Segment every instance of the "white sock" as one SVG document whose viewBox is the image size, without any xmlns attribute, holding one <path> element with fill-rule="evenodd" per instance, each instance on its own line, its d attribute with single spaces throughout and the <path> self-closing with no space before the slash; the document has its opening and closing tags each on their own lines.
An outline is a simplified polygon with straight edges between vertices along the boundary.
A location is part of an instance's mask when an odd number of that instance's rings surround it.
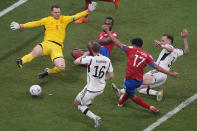
<svg viewBox="0 0 197 131">
<path fill-rule="evenodd" d="M 142 94 L 147 94 L 147 89 L 149 88 L 138 88 L 138 92 Z M 157 91 L 150 89 L 149 90 L 149 95 L 156 95 L 157 93 Z"/>
<path fill-rule="evenodd" d="M 157 91 L 150 89 L 149 91 L 149 95 L 155 95 L 156 97 Z"/>
<path fill-rule="evenodd" d="M 96 120 L 94 119 L 96 119 L 96 115 L 92 112 L 89 110 L 87 110 L 89 111 L 85 114 L 92 119 Z"/>
<path fill-rule="evenodd" d="M 96 115 L 92 112 L 89 110 L 87 106 L 78 105 L 78 109 L 84 114 L 92 119 L 96 120 L 94 119 L 96 119 Z"/>
<path fill-rule="evenodd" d="M 88 107 L 86 106 L 78 105 L 78 109 L 83 113 L 87 110 L 88 110 Z"/>
</svg>

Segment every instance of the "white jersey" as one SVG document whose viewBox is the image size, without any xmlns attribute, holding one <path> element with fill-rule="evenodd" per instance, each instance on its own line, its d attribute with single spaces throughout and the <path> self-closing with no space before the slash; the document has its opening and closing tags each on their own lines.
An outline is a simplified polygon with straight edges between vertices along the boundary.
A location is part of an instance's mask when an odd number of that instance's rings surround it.
<svg viewBox="0 0 197 131">
<path fill-rule="evenodd" d="M 156 63 L 163 68 L 169 71 L 171 66 L 176 60 L 178 57 L 183 55 L 184 53 L 182 49 L 174 48 L 171 44 L 167 44 L 164 46 L 168 46 L 172 48 L 173 48 L 173 52 L 170 52 L 165 49 L 164 49 L 161 51 Z"/>
<path fill-rule="evenodd" d="M 87 73 L 87 86 L 86 84 L 87 90 L 96 92 L 104 90 L 106 84 L 105 79 L 106 72 L 113 72 L 113 68 L 110 59 L 100 54 L 99 55 L 93 56 L 86 56 L 82 57 L 81 62 L 81 64 L 88 64 Z"/>
</svg>

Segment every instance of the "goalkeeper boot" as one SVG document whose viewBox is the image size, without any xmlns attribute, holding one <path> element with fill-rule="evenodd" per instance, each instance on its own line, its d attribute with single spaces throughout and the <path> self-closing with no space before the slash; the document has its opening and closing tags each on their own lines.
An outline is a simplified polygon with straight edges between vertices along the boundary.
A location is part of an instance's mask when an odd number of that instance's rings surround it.
<svg viewBox="0 0 197 131">
<path fill-rule="evenodd" d="M 150 109 L 153 113 L 154 114 L 156 115 L 160 114 L 160 111 L 153 106 L 151 106 Z"/>
<path fill-rule="evenodd" d="M 22 68 L 23 64 L 23 62 L 21 58 L 17 58 L 16 61 L 17 66 L 20 68 Z"/>
<path fill-rule="evenodd" d="M 88 18 L 82 17 L 84 18 L 81 18 L 75 21 L 76 24 L 87 23 L 88 22 Z"/>
<path fill-rule="evenodd" d="M 95 126 L 94 126 L 97 130 L 100 126 L 101 118 L 98 116 L 96 116 L 95 121 Z"/>
<path fill-rule="evenodd" d="M 157 101 L 161 101 L 163 97 L 163 89 L 159 91 L 156 93 L 156 99 Z"/>
<path fill-rule="evenodd" d="M 49 70 L 47 67 L 44 71 L 38 74 L 37 73 L 37 77 L 40 79 L 43 78 L 49 74 L 48 72 Z"/>
<path fill-rule="evenodd" d="M 119 0 L 115 0 L 114 4 L 115 6 L 115 8 L 119 8 Z"/>
<path fill-rule="evenodd" d="M 117 97 L 120 97 L 120 91 L 113 82 L 112 84 L 112 88 L 114 91 Z"/>
</svg>

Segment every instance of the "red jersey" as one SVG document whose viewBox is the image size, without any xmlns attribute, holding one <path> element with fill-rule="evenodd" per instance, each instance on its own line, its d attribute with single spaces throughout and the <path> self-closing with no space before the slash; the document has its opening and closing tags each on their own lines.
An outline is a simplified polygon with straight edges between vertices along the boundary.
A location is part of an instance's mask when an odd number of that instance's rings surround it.
<svg viewBox="0 0 197 131">
<path fill-rule="evenodd" d="M 110 54 L 114 46 L 114 44 L 112 41 L 111 43 L 105 44 L 99 44 L 102 46 L 106 47 L 108 49 L 109 53 Z M 104 39 L 109 37 L 109 35 L 107 33 L 103 32 L 99 33 L 99 34 L 97 38 L 99 40 L 100 39 Z M 118 38 L 118 34 L 115 32 L 111 32 L 114 37 Z"/>
<path fill-rule="evenodd" d="M 151 56 L 151 55 L 144 51 L 139 48 L 138 48 L 135 46 L 125 46 L 125 44 L 122 48 L 122 50 L 126 52 L 127 58 L 127 62 L 126 75 L 126 79 L 129 80 L 135 79 L 139 81 L 143 80 L 143 71 L 147 64 L 151 64 L 149 65 L 154 66 L 155 64 L 154 60 Z"/>
</svg>

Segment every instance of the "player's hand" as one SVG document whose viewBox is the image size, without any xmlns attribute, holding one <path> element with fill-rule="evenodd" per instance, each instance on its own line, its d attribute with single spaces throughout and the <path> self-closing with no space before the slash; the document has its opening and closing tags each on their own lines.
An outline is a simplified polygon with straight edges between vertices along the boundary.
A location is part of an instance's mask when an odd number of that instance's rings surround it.
<svg viewBox="0 0 197 131">
<path fill-rule="evenodd" d="M 157 40 L 154 40 L 154 42 L 157 46 L 161 46 L 161 42 Z"/>
<path fill-rule="evenodd" d="M 12 30 L 16 30 L 20 29 L 20 24 L 14 21 L 12 23 L 11 21 L 10 27 Z"/>
<path fill-rule="evenodd" d="M 95 2 L 91 2 L 93 3 L 89 4 L 88 9 L 89 12 L 91 12 L 95 10 L 97 5 L 97 3 Z"/>
<path fill-rule="evenodd" d="M 187 38 L 188 37 L 188 33 L 187 29 L 183 29 L 183 31 L 181 33 L 181 37 L 183 38 Z"/>
<path fill-rule="evenodd" d="M 179 73 L 175 72 L 171 72 L 171 76 L 172 76 L 177 78 L 179 75 Z"/>
<path fill-rule="evenodd" d="M 102 25 L 101 28 L 106 32 L 110 31 L 109 30 L 109 26 L 107 25 Z"/>
</svg>

